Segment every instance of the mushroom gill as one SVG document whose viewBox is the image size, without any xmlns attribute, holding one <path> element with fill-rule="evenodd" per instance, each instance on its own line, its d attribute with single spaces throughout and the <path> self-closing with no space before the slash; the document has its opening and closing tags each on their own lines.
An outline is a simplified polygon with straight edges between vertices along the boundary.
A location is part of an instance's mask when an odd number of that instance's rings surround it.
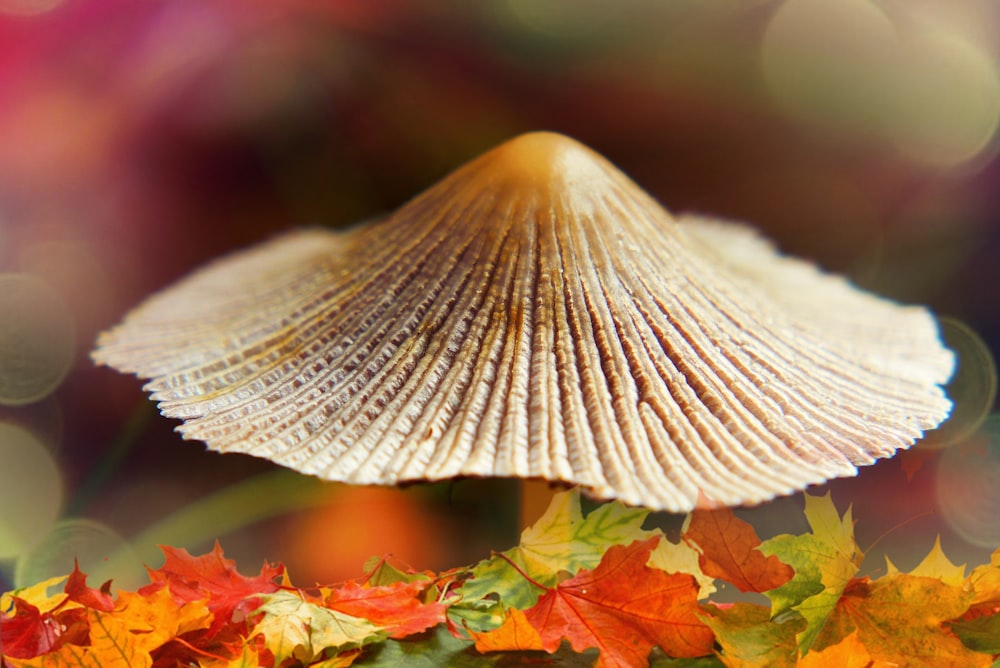
<svg viewBox="0 0 1000 668">
<path fill-rule="evenodd" d="M 873 296 L 800 260 L 784 257 L 746 226 L 709 220 L 675 219 L 609 162 L 573 140 L 549 132 L 518 136 L 462 167 L 385 219 L 343 232 L 300 230 L 214 263 L 149 299 L 99 340 L 96 361 L 151 379 L 146 387 L 164 415 L 181 419 L 180 433 L 219 451 L 249 453 L 322 478 L 366 485 L 472 476 L 535 478 L 579 484 L 592 495 L 657 509 L 689 511 L 701 495 L 727 505 L 755 503 L 842 475 L 909 445 L 948 416 L 950 405 L 941 388 L 954 364 L 928 311 Z"/>
</svg>

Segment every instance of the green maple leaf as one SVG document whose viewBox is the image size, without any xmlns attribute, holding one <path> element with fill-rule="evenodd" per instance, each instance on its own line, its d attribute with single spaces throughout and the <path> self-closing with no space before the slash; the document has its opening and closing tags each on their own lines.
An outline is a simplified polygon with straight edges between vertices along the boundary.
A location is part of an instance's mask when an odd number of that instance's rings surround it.
<svg viewBox="0 0 1000 668">
<path fill-rule="evenodd" d="M 987 616 L 979 617 L 972 619 L 950 622 L 949 626 L 952 631 L 962 642 L 967 647 L 975 651 L 990 654 L 1000 654 L 1000 613 Z"/>
<path fill-rule="evenodd" d="M 467 600 L 481 599 L 494 592 L 500 594 L 505 606 L 521 609 L 532 607 L 543 592 L 524 578 L 509 562 L 514 563 L 527 575 L 545 587 L 557 584 L 562 574 L 575 574 L 581 570 L 596 568 L 608 547 L 645 539 L 658 534 L 640 529 L 648 510 L 624 507 L 621 503 L 604 503 L 584 517 L 581 511 L 579 491 L 572 490 L 557 494 L 544 515 L 522 533 L 520 545 L 504 552 L 504 557 L 497 555 L 481 562 L 472 569 L 472 577 L 461 587 L 461 594 Z"/>
<path fill-rule="evenodd" d="M 368 621 L 304 601 L 295 592 L 280 591 L 260 597 L 263 604 L 255 611 L 265 615 L 252 631 L 251 636 L 263 635 L 265 646 L 275 655 L 275 665 L 279 665 L 289 656 L 306 663 L 313 661 L 328 649 L 345 650 L 385 639 L 388 633 L 382 628 Z"/>
<path fill-rule="evenodd" d="M 715 633 L 716 641 L 722 648 L 723 662 L 727 665 L 736 665 L 745 668 L 779 668 L 796 666 L 798 654 L 796 636 L 807 624 L 801 617 L 791 617 L 782 622 L 772 621 L 769 610 L 765 607 L 748 603 L 737 603 L 725 610 L 709 605 L 708 610 L 712 615 L 703 620 Z"/>
<path fill-rule="evenodd" d="M 811 528 L 811 533 L 802 535 L 779 535 L 761 544 L 758 549 L 766 555 L 775 555 L 795 570 L 794 577 L 779 588 L 765 592 L 772 602 L 771 619 L 784 619 L 789 615 L 800 614 L 807 622 L 806 626 L 797 636 L 799 649 L 804 654 L 812 645 L 823 626 L 832 613 L 847 585 L 857 573 L 863 556 L 855 541 L 850 508 L 840 517 L 828 493 L 823 497 L 805 494 L 805 515 Z"/>
<path fill-rule="evenodd" d="M 351 666 L 379 668 L 436 668 L 440 666 L 446 666 L 458 668 L 472 668 L 476 666 L 489 666 L 495 663 L 475 651 L 472 641 L 454 637 L 443 624 L 427 632 L 411 636 L 403 640 L 390 639 L 366 649 L 364 653 Z"/>
</svg>

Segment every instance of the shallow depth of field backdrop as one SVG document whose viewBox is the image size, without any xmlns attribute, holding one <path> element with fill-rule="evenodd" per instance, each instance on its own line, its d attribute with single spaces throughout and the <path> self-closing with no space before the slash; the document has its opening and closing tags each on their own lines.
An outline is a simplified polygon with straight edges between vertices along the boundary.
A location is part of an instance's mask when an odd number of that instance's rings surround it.
<svg viewBox="0 0 1000 668">
<path fill-rule="evenodd" d="M 389 552 L 418 568 L 441 569 L 474 561 L 516 542 L 516 489 L 508 482 L 467 482 L 392 490 L 323 484 L 242 455 L 220 456 L 179 438 L 141 391 L 139 381 L 90 364 L 94 337 L 144 297 L 209 259 L 300 225 L 342 226 L 388 212 L 474 155 L 524 130 L 549 129 L 571 135 L 605 155 L 673 211 L 691 211 L 754 222 L 784 249 L 850 275 L 858 284 L 904 301 L 926 303 L 944 318 L 945 337 L 961 354 L 961 370 L 952 388 L 957 414 L 933 442 L 828 485 L 840 510 L 852 503 L 868 573 L 884 571 L 883 551 L 903 570 L 927 553 L 937 534 L 952 561 L 982 563 L 1000 542 L 1000 417 L 995 411 L 993 353 L 1000 344 L 1000 181 L 996 132 L 1000 114 L 1000 7 L 990 0 L 749 0 L 439 2 L 288 0 L 0 0 L 0 361 L 0 591 L 70 571 L 76 553 L 83 569 L 125 588 L 143 580 L 142 562 L 159 566 L 158 541 L 203 552 L 216 538 L 245 571 L 254 571 L 263 559 L 284 562 L 298 584 L 357 576 L 366 557 Z M 806 530 L 798 494 L 741 513 L 764 536 Z M 24 369 L 3 356 L 25 344 L 46 351 L 43 365 Z"/>
</svg>

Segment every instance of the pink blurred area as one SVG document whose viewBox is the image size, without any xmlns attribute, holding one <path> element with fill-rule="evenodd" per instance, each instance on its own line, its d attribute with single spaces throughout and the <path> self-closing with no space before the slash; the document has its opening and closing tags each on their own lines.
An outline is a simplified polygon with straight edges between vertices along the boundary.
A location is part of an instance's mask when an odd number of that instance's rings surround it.
<svg viewBox="0 0 1000 668">
<path fill-rule="evenodd" d="M 70 375 L 52 396 L 29 406 L 1 409 L 0 418 L 42 433 L 57 455 L 67 496 L 66 514 L 93 518 L 128 539 L 238 481 L 273 470 L 265 461 L 211 454 L 171 433 L 172 424 L 151 414 L 137 381 L 91 365 L 87 356 L 99 331 L 117 322 L 137 301 L 211 258 L 300 225 L 344 226 L 391 210 L 466 160 L 521 131 L 548 129 L 570 134 L 610 158 L 670 209 L 752 221 L 790 252 L 804 255 L 894 298 L 926 304 L 972 328 L 994 352 L 999 340 L 1000 171 L 992 131 L 961 160 L 931 160 L 896 141 L 891 113 L 874 126 L 857 120 L 866 100 L 821 118 L 782 104 L 762 67 L 761 53 L 787 3 L 634 3 L 614 11 L 591 3 L 409 3 L 398 0 L 351 1 L 179 0 L 71 0 L 43 3 L 0 1 L 0 272 L 37 275 L 63 295 L 76 321 L 77 357 Z M 516 541 L 514 487 L 487 487 L 488 497 L 460 482 L 454 487 L 384 491 L 328 487 L 311 507 L 218 536 L 238 560 L 282 560 L 301 581 L 328 581 L 358 575 L 364 556 L 389 552 L 419 568 L 443 568 L 477 559 Z M 979 554 L 942 521 L 934 481 L 936 454 L 905 470 L 902 457 L 867 469 L 857 478 L 830 485 L 841 508 L 851 503 L 866 541 L 884 534 L 915 553 L 929 550 L 939 530 L 957 557 Z M 948 34 L 995 68 L 994 34 L 1000 14 L 983 2 L 959 2 Z M 770 533 L 801 530 L 787 524 L 794 498 L 749 512 Z M 920 37 L 922 14 L 911 8 L 884 14 Z M 831 80 L 839 105 L 856 90 Z M 985 386 L 975 386 L 962 401 L 983 401 Z M 198 541 L 213 537 L 209 515 Z"/>
</svg>

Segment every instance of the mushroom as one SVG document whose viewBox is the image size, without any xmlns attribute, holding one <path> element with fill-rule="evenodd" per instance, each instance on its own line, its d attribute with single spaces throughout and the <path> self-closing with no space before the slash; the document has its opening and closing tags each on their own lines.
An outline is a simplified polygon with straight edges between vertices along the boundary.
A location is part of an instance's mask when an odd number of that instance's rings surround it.
<svg viewBox="0 0 1000 668">
<path fill-rule="evenodd" d="M 515 477 L 577 484 L 593 497 L 664 510 L 689 511 L 703 498 L 725 505 L 753 504 L 843 475 L 909 446 L 948 415 L 951 404 L 940 387 L 952 373 L 953 356 L 940 342 L 936 321 L 928 311 L 868 294 L 804 261 L 784 256 L 746 225 L 672 216 L 613 165 L 581 144 L 560 134 L 540 132 L 518 136 L 465 165 L 381 221 L 344 231 L 300 230 L 215 262 L 149 299 L 99 340 L 95 361 L 150 379 L 146 387 L 164 415 L 182 420 L 178 431 L 219 451 L 248 453 L 327 480 L 383 485 L 471 476 Z"/>
</svg>

